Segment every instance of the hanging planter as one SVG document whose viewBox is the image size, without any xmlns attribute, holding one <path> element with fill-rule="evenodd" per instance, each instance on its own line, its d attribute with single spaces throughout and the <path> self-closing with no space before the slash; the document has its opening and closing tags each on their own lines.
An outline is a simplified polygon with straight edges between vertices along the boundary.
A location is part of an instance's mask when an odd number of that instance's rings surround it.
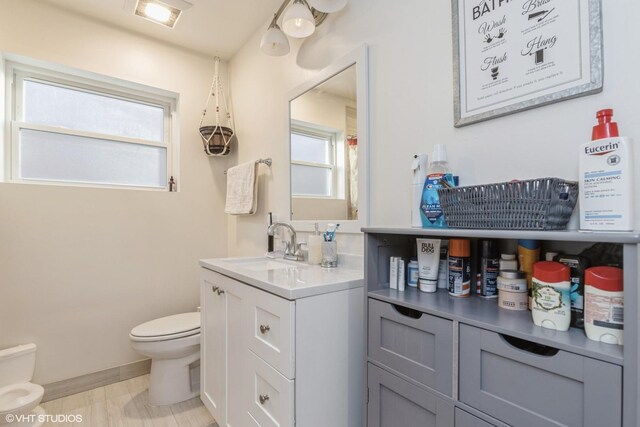
<svg viewBox="0 0 640 427">
<path fill-rule="evenodd" d="M 219 76 L 219 64 L 220 60 L 217 56 L 215 59 L 215 71 L 213 79 L 199 126 L 199 131 L 204 147 L 205 153 L 209 156 L 224 156 L 230 154 L 230 145 L 235 138 L 232 122 L 232 115 L 224 93 L 221 80 Z M 209 103 L 212 97 L 215 98 L 216 116 L 216 120 L 215 125 L 203 125 Z M 226 121 L 225 125 L 221 124 L 220 117 L 220 98 L 222 98 L 226 114 Z"/>
</svg>

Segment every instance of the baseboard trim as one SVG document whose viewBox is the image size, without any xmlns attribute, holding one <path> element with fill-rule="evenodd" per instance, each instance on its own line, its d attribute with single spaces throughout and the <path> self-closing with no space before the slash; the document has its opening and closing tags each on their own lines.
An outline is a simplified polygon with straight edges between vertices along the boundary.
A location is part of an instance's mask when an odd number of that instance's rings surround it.
<svg viewBox="0 0 640 427">
<path fill-rule="evenodd" d="M 151 358 L 139 361 L 76 377 L 48 384 L 43 386 L 45 390 L 42 402 L 46 402 L 99 387 L 122 381 L 149 373 L 151 364 Z"/>
</svg>

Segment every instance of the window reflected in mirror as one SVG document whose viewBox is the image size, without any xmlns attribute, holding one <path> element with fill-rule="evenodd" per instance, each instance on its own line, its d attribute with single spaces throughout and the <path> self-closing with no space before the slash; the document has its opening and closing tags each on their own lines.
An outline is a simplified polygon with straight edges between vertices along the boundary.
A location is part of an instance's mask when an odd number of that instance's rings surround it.
<svg viewBox="0 0 640 427">
<path fill-rule="evenodd" d="M 291 101 L 290 109 L 291 179 L 292 220 L 358 220 L 358 166 L 356 65 L 355 64 Z"/>
</svg>

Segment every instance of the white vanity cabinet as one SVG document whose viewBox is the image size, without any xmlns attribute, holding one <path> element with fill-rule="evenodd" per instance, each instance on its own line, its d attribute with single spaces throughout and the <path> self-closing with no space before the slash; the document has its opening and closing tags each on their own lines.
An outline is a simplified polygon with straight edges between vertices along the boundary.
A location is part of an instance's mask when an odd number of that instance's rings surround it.
<svg viewBox="0 0 640 427">
<path fill-rule="evenodd" d="M 243 425 L 237 397 L 241 395 L 240 383 L 227 378 L 227 372 L 242 372 L 241 361 L 234 355 L 241 354 L 243 346 L 242 321 L 242 315 L 244 292 L 243 285 L 221 275 L 208 271 L 203 270 L 201 282 L 201 398 L 213 417 L 222 425 Z"/>
<path fill-rule="evenodd" d="M 364 399 L 362 388 L 365 373 L 364 354 L 363 288 L 362 281 L 356 286 L 353 280 L 342 288 L 335 283 L 325 289 L 320 285 L 300 297 L 285 298 L 263 290 L 251 280 L 243 281 L 241 274 L 234 274 L 234 278 L 211 269 L 216 266 L 201 263 L 201 302 L 202 308 L 201 343 L 201 399 L 220 426 L 238 427 L 251 426 L 269 427 L 360 426 L 363 422 L 361 409 Z"/>
</svg>

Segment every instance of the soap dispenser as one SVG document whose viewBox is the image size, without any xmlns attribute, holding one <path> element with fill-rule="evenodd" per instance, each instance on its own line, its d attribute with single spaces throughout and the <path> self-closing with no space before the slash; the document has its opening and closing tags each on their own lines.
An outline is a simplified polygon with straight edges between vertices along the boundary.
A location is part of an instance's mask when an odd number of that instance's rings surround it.
<svg viewBox="0 0 640 427">
<path fill-rule="evenodd" d="M 315 231 L 313 235 L 309 236 L 307 244 L 308 250 L 308 264 L 313 265 L 320 265 L 322 258 L 322 253 L 321 249 L 322 243 L 322 237 L 320 236 L 318 223 L 315 223 Z"/>
</svg>

